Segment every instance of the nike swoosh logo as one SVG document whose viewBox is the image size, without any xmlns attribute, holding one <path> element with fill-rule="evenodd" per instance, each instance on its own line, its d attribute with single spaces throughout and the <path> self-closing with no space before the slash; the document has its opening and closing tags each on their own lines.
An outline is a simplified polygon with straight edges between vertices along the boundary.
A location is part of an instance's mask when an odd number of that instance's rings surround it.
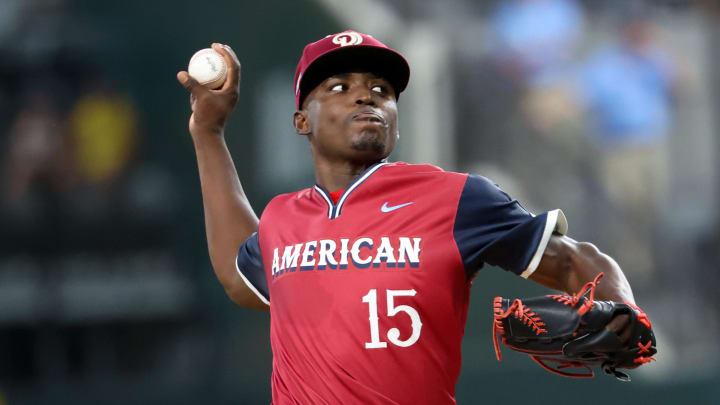
<svg viewBox="0 0 720 405">
<path fill-rule="evenodd" d="M 391 212 L 400 208 L 413 204 L 415 202 L 410 202 L 389 207 L 387 202 L 385 202 L 381 208 L 381 211 L 384 213 Z"/>
</svg>

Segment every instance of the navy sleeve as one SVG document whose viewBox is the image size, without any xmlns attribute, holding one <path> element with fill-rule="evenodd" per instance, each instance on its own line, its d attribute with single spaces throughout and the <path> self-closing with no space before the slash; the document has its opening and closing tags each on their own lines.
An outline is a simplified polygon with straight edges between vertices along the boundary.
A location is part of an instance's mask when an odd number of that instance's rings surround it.
<svg viewBox="0 0 720 405">
<path fill-rule="evenodd" d="M 255 232 L 241 245 L 236 261 L 236 268 L 239 274 L 246 284 L 265 304 L 270 305 L 270 300 L 267 280 L 264 270 L 257 232 Z"/>
<path fill-rule="evenodd" d="M 561 210 L 554 210 L 535 216 L 522 207 L 517 201 L 512 199 L 494 183 L 482 176 L 469 175 L 464 186 L 458 205 L 454 229 L 454 237 L 463 261 L 467 275 L 470 277 L 486 263 L 511 271 L 527 278 L 537 267 L 552 233 L 557 232 L 564 234 L 567 230 L 566 220 Z"/>
</svg>

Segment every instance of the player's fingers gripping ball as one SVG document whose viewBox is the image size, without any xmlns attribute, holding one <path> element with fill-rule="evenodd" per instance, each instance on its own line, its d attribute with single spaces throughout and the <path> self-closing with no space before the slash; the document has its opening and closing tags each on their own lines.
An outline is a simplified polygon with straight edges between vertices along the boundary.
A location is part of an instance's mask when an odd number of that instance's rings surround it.
<svg viewBox="0 0 720 405">
<path fill-rule="evenodd" d="M 188 67 L 188 74 L 200 84 L 210 89 L 217 89 L 222 87 L 227 77 L 228 69 L 225 59 L 220 53 L 211 48 L 206 48 L 198 51 L 191 57 Z"/>
<path fill-rule="evenodd" d="M 653 356 L 656 352 L 656 341 L 650 320 L 642 310 L 633 304 L 594 300 L 594 292 L 602 272 L 593 281 L 588 283 L 574 296 L 554 294 L 524 299 L 506 299 L 496 296 L 494 303 L 493 339 L 497 358 L 501 361 L 498 334 L 506 346 L 527 354 L 548 371 L 568 377 L 594 377 L 591 366 L 599 365 L 605 373 L 624 381 L 631 380 L 627 375 L 616 368 L 633 368 L 654 360 Z M 623 343 L 618 335 L 605 327 L 615 316 L 626 313 L 630 318 L 631 335 L 628 342 Z M 575 367 L 585 368 L 587 372 L 573 373 L 562 370 Z M 555 369 L 547 364 L 556 364 Z"/>
</svg>

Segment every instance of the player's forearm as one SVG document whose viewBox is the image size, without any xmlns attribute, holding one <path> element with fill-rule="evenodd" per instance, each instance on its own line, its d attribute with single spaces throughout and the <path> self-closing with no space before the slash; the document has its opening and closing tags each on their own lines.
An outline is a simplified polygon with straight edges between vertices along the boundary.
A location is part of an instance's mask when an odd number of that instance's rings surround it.
<svg viewBox="0 0 720 405">
<path fill-rule="evenodd" d="M 237 280 L 234 261 L 239 247 L 258 228 L 258 220 L 249 203 L 244 192 L 231 157 L 222 134 L 210 134 L 197 130 L 192 133 L 197 157 L 202 193 L 207 238 L 210 257 L 217 276 L 221 283 L 228 289 L 228 284 Z"/>
<path fill-rule="evenodd" d="M 594 299 L 635 303 L 631 287 L 628 281 L 617 262 L 608 255 L 603 253 L 595 245 L 584 242 L 576 243 L 570 256 L 570 263 L 567 284 L 567 292 L 572 293 L 579 291 L 585 283 L 593 280 L 600 272 L 604 273 L 602 279 L 597 285 Z"/>
<path fill-rule="evenodd" d="M 609 256 L 603 253 L 592 244 L 585 242 L 578 242 L 566 236 L 553 235 L 548 244 L 538 268 L 529 278 L 550 288 L 573 294 L 579 291 L 588 282 L 592 281 L 600 272 L 604 273 L 603 277 L 596 289 L 595 298 L 599 300 L 607 300 L 634 303 L 632 291 L 628 282 L 619 265 Z"/>
</svg>

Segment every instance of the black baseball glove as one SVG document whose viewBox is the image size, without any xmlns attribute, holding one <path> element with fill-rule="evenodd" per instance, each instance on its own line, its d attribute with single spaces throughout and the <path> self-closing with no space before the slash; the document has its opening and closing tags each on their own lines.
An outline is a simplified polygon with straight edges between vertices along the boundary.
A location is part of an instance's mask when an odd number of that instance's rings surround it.
<svg viewBox="0 0 720 405">
<path fill-rule="evenodd" d="M 656 341 L 650 320 L 642 310 L 633 304 L 594 300 L 594 291 L 602 272 L 593 281 L 588 283 L 574 296 L 557 294 L 514 300 L 495 297 L 494 302 L 493 338 L 497 359 L 502 360 L 497 336 L 501 335 L 503 344 L 513 349 L 527 354 L 548 371 L 568 377 L 594 377 L 591 365 L 599 365 L 605 373 L 629 382 L 630 377 L 617 368 L 633 368 L 656 359 L 652 357 L 656 352 Z M 628 314 L 630 321 L 631 334 L 628 342 L 623 343 L 617 334 L 605 326 L 616 316 L 622 314 Z M 562 370 L 570 367 L 584 367 L 588 372 L 572 373 Z M 555 369 L 547 364 L 556 364 Z"/>
</svg>

